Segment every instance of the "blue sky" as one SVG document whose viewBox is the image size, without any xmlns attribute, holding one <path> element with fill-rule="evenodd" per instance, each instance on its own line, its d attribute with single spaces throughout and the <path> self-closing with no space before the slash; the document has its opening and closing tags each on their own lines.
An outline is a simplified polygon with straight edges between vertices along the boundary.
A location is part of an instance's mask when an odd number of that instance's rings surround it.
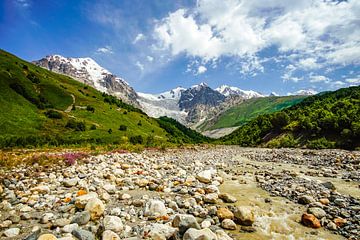
<svg viewBox="0 0 360 240">
<path fill-rule="evenodd" d="M 312 89 L 317 91 L 332 90 L 342 87 L 360 84 L 360 1 L 353 0 L 345 1 L 299 0 L 295 2 L 286 0 L 251 1 L 239 0 L 143 0 L 97 1 L 88 0 L 68 1 L 2 0 L 0 4 L 0 48 L 27 60 L 36 60 L 50 54 L 58 54 L 68 57 L 91 57 L 103 67 L 124 78 L 138 91 L 156 93 L 180 86 L 187 87 L 204 81 L 214 88 L 224 84 L 255 90 L 264 93 L 276 92 L 280 94 L 287 94 L 302 89 Z"/>
</svg>

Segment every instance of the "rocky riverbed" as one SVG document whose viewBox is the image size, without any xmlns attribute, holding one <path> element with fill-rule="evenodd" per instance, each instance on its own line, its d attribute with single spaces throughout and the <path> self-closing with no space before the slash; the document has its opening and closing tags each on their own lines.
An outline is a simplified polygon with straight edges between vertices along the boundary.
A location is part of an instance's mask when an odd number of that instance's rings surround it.
<svg viewBox="0 0 360 240">
<path fill-rule="evenodd" d="M 0 170 L 0 239 L 60 239 L 64 240 L 77 239 L 83 240 L 100 239 L 183 239 L 187 240 L 206 239 L 360 239 L 360 190 L 359 185 L 360 153 L 337 150 L 318 151 L 283 149 L 276 150 L 244 148 L 229 146 L 225 147 L 181 149 L 163 151 L 149 150 L 139 153 L 114 153 L 89 157 L 71 166 L 55 165 L 48 168 L 34 166 Z"/>
</svg>

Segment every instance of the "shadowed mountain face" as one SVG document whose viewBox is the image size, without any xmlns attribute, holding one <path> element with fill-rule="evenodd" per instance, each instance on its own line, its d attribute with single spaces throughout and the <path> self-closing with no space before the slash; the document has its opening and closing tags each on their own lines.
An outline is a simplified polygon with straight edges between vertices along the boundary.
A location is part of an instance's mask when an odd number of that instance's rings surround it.
<svg viewBox="0 0 360 240">
<path fill-rule="evenodd" d="M 206 105 L 212 107 L 219 105 L 220 103 L 224 101 L 226 97 L 217 91 L 216 91 L 212 89 L 204 83 L 199 84 L 201 85 L 197 85 L 190 88 L 182 92 L 181 96 L 179 100 L 179 106 L 181 110 L 189 110 L 194 108 L 195 106 L 200 105 Z"/>
</svg>

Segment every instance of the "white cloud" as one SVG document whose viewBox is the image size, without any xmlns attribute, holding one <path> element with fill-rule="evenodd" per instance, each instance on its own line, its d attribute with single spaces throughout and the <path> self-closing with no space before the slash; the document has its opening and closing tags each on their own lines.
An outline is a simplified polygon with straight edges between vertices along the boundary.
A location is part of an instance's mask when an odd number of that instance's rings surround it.
<svg viewBox="0 0 360 240">
<path fill-rule="evenodd" d="M 134 64 L 142 71 L 144 71 L 144 65 L 140 62 L 138 61 Z"/>
<path fill-rule="evenodd" d="M 311 74 L 310 77 L 310 82 L 312 83 L 325 82 L 329 82 L 329 78 L 325 76 L 321 75 L 315 75 Z"/>
<path fill-rule="evenodd" d="M 137 35 L 133 41 L 133 44 L 135 44 L 140 41 L 145 39 L 145 35 L 141 33 L 137 34 Z"/>
<path fill-rule="evenodd" d="M 154 61 L 154 57 L 148 55 L 147 57 L 146 57 L 149 62 L 153 62 Z"/>
<path fill-rule="evenodd" d="M 96 50 L 97 53 L 108 54 L 113 54 L 113 52 L 111 46 L 104 46 L 106 47 L 101 47 Z"/>
<path fill-rule="evenodd" d="M 17 5 L 21 7 L 26 8 L 30 7 L 31 3 L 29 0 L 17 0 L 15 1 Z"/>
<path fill-rule="evenodd" d="M 262 51 L 270 47 L 274 47 L 285 55 L 284 61 L 290 61 L 296 68 L 308 71 L 313 69 L 328 68 L 334 65 L 360 64 L 360 30 L 358 23 L 360 8 L 360 1 L 355 0 L 343 1 L 320 1 L 299 0 L 295 1 L 279 0 L 260 1 L 230 0 L 198 0 L 197 6 L 193 9 L 179 9 L 171 13 L 156 24 L 154 34 L 162 49 L 169 50 L 172 55 L 184 53 L 189 56 L 200 58 L 204 61 L 215 60 L 223 56 L 234 56 L 243 60 L 254 59 Z M 290 72 L 285 78 L 299 81 L 300 78 L 292 77 Z M 261 67 L 256 68 L 261 72 Z M 277 55 L 276 50 L 272 54 Z M 289 55 L 293 58 L 285 58 Z M 247 72 L 245 67 L 243 73 Z"/>
<path fill-rule="evenodd" d="M 201 66 L 198 67 L 197 74 L 199 75 L 206 72 L 207 70 L 207 68 L 206 67 L 201 65 Z"/>
<path fill-rule="evenodd" d="M 298 65 L 301 68 L 307 70 L 315 69 L 319 67 L 319 64 L 318 64 L 316 59 L 311 57 L 309 58 L 299 60 Z"/>
<path fill-rule="evenodd" d="M 353 85 L 360 84 L 360 77 L 356 77 L 354 78 L 347 78 L 346 81 L 347 82 Z"/>
</svg>

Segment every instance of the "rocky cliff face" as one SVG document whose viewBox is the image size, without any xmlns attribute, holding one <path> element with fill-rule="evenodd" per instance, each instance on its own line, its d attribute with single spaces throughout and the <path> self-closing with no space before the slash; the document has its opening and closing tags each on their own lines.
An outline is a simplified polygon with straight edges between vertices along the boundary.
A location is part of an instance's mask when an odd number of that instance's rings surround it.
<svg viewBox="0 0 360 240">
<path fill-rule="evenodd" d="M 114 75 L 107 70 L 98 65 L 93 59 L 89 58 L 66 58 L 62 56 L 58 55 L 51 55 L 37 61 L 33 61 L 34 64 L 55 72 L 69 76 L 85 84 L 92 86 L 98 90 L 110 94 L 114 95 L 120 98 L 124 101 L 130 104 L 134 105 L 138 107 L 140 106 L 137 100 L 138 98 L 137 94 L 133 88 L 123 79 Z"/>
</svg>

